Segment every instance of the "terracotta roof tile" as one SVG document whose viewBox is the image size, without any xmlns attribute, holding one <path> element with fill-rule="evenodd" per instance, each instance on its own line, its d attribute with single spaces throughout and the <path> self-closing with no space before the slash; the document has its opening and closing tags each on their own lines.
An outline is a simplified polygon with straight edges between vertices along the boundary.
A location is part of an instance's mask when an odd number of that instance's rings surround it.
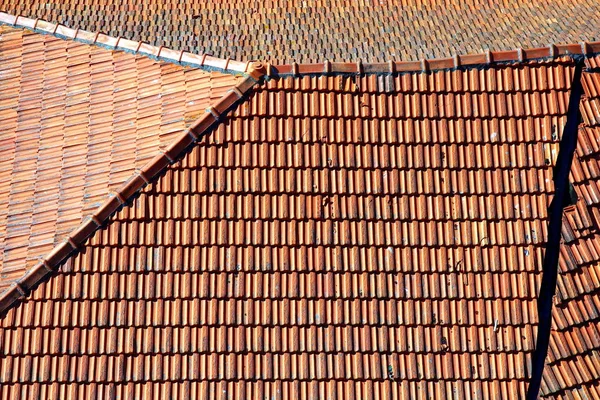
<svg viewBox="0 0 600 400">
<path fill-rule="evenodd" d="M 115 4 L 90 4 L 73 0 L 58 2 L 8 0 L 1 6 L 4 11 L 95 32 L 100 31 L 117 38 L 138 40 L 173 49 L 212 54 L 218 57 L 242 60 L 263 60 L 275 63 L 334 61 L 353 61 L 386 62 L 391 58 L 397 60 L 419 60 L 425 58 L 447 58 L 457 54 L 480 53 L 488 49 L 511 51 L 519 47 L 539 48 L 554 43 L 576 43 L 600 39 L 596 27 L 600 22 L 600 9 L 598 3 L 591 0 L 535 2 L 510 1 L 482 2 L 473 0 L 457 2 L 429 1 L 395 1 L 359 2 L 340 0 L 325 3 L 315 0 L 308 0 L 300 3 L 293 1 L 272 1 L 265 3 L 246 1 L 193 1 L 182 4 L 178 1 L 152 1 L 142 6 L 132 1 Z"/>
<path fill-rule="evenodd" d="M 335 393 L 347 398 L 440 397 L 511 397 L 524 394 L 537 317 L 535 298 L 539 282 L 553 165 L 565 112 L 571 66 L 566 60 L 394 76 L 383 88 L 377 75 L 276 77 L 253 90 L 248 100 L 216 126 L 227 106 L 215 105 L 196 125 L 202 130 L 217 127 L 181 160 L 167 166 L 184 149 L 176 143 L 155 158 L 146 180 L 165 167 L 167 171 L 113 218 L 111 223 L 86 241 L 80 254 L 66 260 L 61 273 L 43 283 L 3 320 L 5 343 L 14 343 L 4 364 L 4 381 L 45 388 L 51 380 L 67 386 L 59 371 L 21 378 L 14 375 L 32 352 L 47 354 L 56 364 L 79 363 L 85 374 L 74 379 L 102 390 L 162 397 L 177 391 L 250 398 L 272 393 Z M 580 278 L 593 276 L 583 271 L 562 278 L 551 355 L 543 389 L 546 395 L 566 393 L 576 386 L 593 393 L 596 340 L 591 335 L 597 316 L 583 289 L 596 290 Z M 566 215 L 568 226 L 582 244 L 565 247 L 582 266 L 566 268 L 590 268 L 579 227 L 589 226 L 592 217 Z M 74 326 L 83 337 L 75 353 L 57 353 L 50 344 L 66 339 Z M 17 335 L 28 335 L 47 349 L 30 350 L 18 344 Z M 231 104 L 240 97 L 233 91 L 221 101 Z M 587 363 L 585 369 L 574 371 L 572 359 Z M 461 85 L 440 88 L 451 79 Z"/>
<path fill-rule="evenodd" d="M 98 207 L 108 190 L 117 188 L 130 177 L 135 168 L 139 168 L 155 155 L 157 148 L 163 148 L 215 100 L 219 98 L 240 79 L 234 76 L 191 69 L 121 52 L 112 52 L 101 48 L 2 26 L 0 43 L 3 77 L 1 83 L 2 133 L 2 187 L 0 197 L 0 270 L 2 274 L 0 285 L 5 287 L 31 267 Z"/>
<path fill-rule="evenodd" d="M 240 398 L 333 396 L 348 398 L 518 398 L 525 392 L 537 320 L 536 300 L 546 234 L 547 206 L 553 192 L 552 171 L 565 118 L 572 64 L 564 54 L 593 52 L 598 43 L 498 52 L 456 58 L 391 64 L 337 63 L 280 65 L 236 64 L 250 76 L 239 81 L 227 76 L 199 72 L 129 54 L 118 53 L 3 27 L 9 39 L 7 63 L 19 71 L 6 80 L 19 87 L 18 96 L 2 97 L 0 107 L 19 112 L 7 119 L 6 148 L 19 163 L 11 172 L 5 226 L 0 229 L 10 243 L 2 251 L 25 259 L 32 249 L 43 249 L 44 259 L 2 294 L 0 305 L 7 314 L 1 321 L 0 393 L 4 396 L 75 397 L 207 397 Z M 595 100 L 598 96 L 593 58 L 588 58 L 580 140 L 571 176 L 579 202 L 564 213 L 562 257 L 550 352 L 541 395 L 556 398 L 598 396 L 600 305 L 597 299 L 598 273 Z M 75 177 L 83 167 L 87 177 L 83 200 L 74 182 L 57 193 L 53 182 Z M 65 134 L 87 123 L 91 137 L 70 143 Z M 67 27 L 25 20 L 33 28 L 70 35 Z M 87 40 L 112 46 L 133 44 L 100 34 Z M 164 55 L 160 47 L 137 44 L 148 55 Z M 57 227 L 64 217 L 64 241 L 57 244 Z M 229 68 L 230 60 L 214 60 L 213 67 Z M 188 55 L 202 66 L 207 57 Z M 121 110 L 136 107 L 136 119 Z M 164 51 L 173 62 L 176 53 Z"/>
</svg>

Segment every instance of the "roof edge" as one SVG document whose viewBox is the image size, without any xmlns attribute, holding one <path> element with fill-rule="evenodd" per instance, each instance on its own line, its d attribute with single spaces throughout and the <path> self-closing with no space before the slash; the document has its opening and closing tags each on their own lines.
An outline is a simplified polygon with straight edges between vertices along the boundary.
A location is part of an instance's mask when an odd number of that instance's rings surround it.
<svg viewBox="0 0 600 400">
<path fill-rule="evenodd" d="M 387 74 L 425 72 L 430 72 L 463 68 L 472 68 L 511 63 L 522 63 L 532 61 L 552 60 L 561 57 L 577 58 L 581 57 L 588 58 L 600 54 L 600 41 L 590 42 L 584 42 L 577 44 L 555 44 L 545 47 L 524 49 L 520 48 L 507 51 L 488 51 L 478 54 L 456 55 L 446 58 L 423 59 L 416 61 L 390 61 L 383 63 L 343 62 L 332 62 L 297 64 L 299 63 L 273 65 L 269 64 L 267 68 L 267 76 L 274 77 L 309 75 L 340 75 Z M 596 69 L 587 63 L 587 69 Z"/>
<path fill-rule="evenodd" d="M 0 318 L 5 316 L 10 309 L 16 306 L 25 298 L 42 282 L 54 274 L 58 273 L 59 267 L 84 246 L 87 239 L 91 237 L 96 231 L 107 225 L 110 218 L 124 206 L 131 202 L 146 186 L 158 180 L 167 167 L 181 159 L 202 137 L 216 127 L 225 115 L 242 103 L 250 92 L 265 76 L 266 67 L 258 62 L 250 64 L 247 77 L 230 90 L 215 104 L 206 109 L 205 113 L 195 121 L 172 141 L 164 151 L 160 150 L 156 156 L 133 174 L 121 187 L 109 195 L 108 199 L 102 204 L 62 241 L 39 262 L 13 283 L 0 295 Z"/>
<path fill-rule="evenodd" d="M 209 71 L 216 71 L 230 74 L 245 75 L 251 70 L 252 61 L 244 62 L 228 59 L 223 59 L 204 54 L 196 54 L 184 51 L 178 51 L 163 46 L 157 47 L 144 42 L 131 40 L 120 37 L 116 38 L 99 32 L 91 32 L 79 29 L 73 29 L 60 24 L 54 24 L 44 20 L 27 18 L 19 15 L 13 15 L 0 11 L 0 25 L 27 29 L 37 33 L 51 35 L 63 39 L 73 40 L 84 44 L 95 45 L 110 50 L 118 50 L 137 55 L 141 55 L 156 60 L 203 69 Z"/>
</svg>

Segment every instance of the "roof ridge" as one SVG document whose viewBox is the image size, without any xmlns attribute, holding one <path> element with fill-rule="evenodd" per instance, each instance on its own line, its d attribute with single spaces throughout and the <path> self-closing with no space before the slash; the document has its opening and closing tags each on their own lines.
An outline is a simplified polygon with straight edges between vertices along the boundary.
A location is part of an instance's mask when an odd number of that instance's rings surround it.
<svg viewBox="0 0 600 400">
<path fill-rule="evenodd" d="M 487 51 L 483 53 L 460 55 L 456 54 L 452 57 L 424 59 L 413 61 L 394 61 L 370 63 L 356 62 L 331 62 L 327 60 L 322 63 L 299 63 L 267 65 L 267 76 L 271 77 L 280 76 L 312 75 L 343 74 L 390 74 L 406 72 L 428 72 L 457 69 L 464 67 L 483 67 L 497 64 L 534 61 L 552 60 L 561 57 L 583 57 L 588 58 L 600 54 L 600 41 L 588 42 L 584 41 L 578 44 L 552 44 L 546 47 L 497 51 Z M 588 69 L 595 69 L 595 67 L 588 65 Z"/>
<path fill-rule="evenodd" d="M 144 42 L 131 40 L 120 37 L 116 38 L 102 33 L 70 28 L 60 24 L 56 24 L 40 19 L 33 19 L 0 11 L 0 25 L 28 29 L 34 32 L 53 36 L 63 39 L 68 39 L 87 44 L 94 45 L 111 50 L 121 50 L 132 54 L 145 56 L 153 59 L 202 69 L 210 71 L 215 71 L 232 74 L 247 74 L 251 68 L 252 61 L 244 62 L 233 60 L 229 58 L 224 59 L 205 54 L 196 54 L 185 51 L 178 51 L 162 46 L 155 46 Z"/>
<path fill-rule="evenodd" d="M 47 254 L 44 258 L 8 287 L 4 292 L 0 293 L 0 316 L 5 315 L 8 310 L 15 306 L 43 281 L 58 271 L 59 267 L 78 251 L 95 232 L 106 225 L 112 215 L 138 195 L 142 189 L 159 178 L 161 174 L 168 166 L 173 164 L 183 157 L 199 139 L 217 125 L 225 114 L 234 109 L 265 76 L 266 67 L 261 62 L 254 62 L 248 65 L 247 77 L 227 92 L 218 102 L 207 108 L 204 114 L 197 119 L 171 142 L 165 150 L 159 150 L 157 155 L 138 170 L 118 189 L 111 194 L 105 202 L 98 207 L 92 215 L 87 216 L 85 220 Z"/>
</svg>

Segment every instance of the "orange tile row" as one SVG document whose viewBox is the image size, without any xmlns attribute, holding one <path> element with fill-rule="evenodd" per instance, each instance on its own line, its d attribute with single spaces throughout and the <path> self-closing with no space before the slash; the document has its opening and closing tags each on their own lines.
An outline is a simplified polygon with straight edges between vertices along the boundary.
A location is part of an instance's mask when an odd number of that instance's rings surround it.
<svg viewBox="0 0 600 400">
<path fill-rule="evenodd" d="M 517 326 L 501 326 L 494 330 L 493 325 L 489 327 L 491 331 L 482 342 L 471 339 L 478 336 L 479 327 L 475 326 L 362 326 L 251 326 L 197 326 L 193 325 L 152 327 L 128 325 L 113 329 L 105 327 L 70 328 L 54 327 L 23 330 L 22 339 L 17 338 L 18 331 L 6 331 L 4 340 L 18 339 L 7 351 L 17 353 L 22 357 L 51 355 L 56 356 L 100 356 L 105 355 L 134 357 L 138 355 L 164 354 L 175 355 L 213 354 L 240 357 L 249 352 L 258 357 L 271 353 L 281 358 L 303 354 L 318 356 L 322 353 L 331 356 L 357 357 L 361 354 L 373 356 L 377 354 L 395 358 L 409 352 L 424 355 L 434 355 L 437 359 L 442 358 L 444 363 L 456 361 L 465 352 L 492 352 L 494 358 L 500 358 L 502 353 L 529 352 L 533 350 L 534 342 L 531 337 L 534 331 L 531 325 Z M 481 363 L 484 370 L 490 367 L 489 363 Z M 552 363 L 556 358 L 548 358 Z M 453 368 L 448 368 L 451 375 Z M 557 347 L 553 341 L 553 348 Z"/>
<path fill-rule="evenodd" d="M 225 145 L 216 144 L 202 149 L 197 156 L 203 163 L 201 171 L 188 176 L 196 186 L 217 178 L 233 178 L 241 184 L 251 186 L 250 182 L 264 181 L 276 183 L 281 175 L 283 182 L 298 180 L 295 175 L 307 180 L 314 179 L 317 185 L 321 180 L 327 188 L 338 182 L 344 186 L 357 186 L 363 188 L 360 193 L 372 186 L 380 186 L 383 179 L 390 180 L 394 177 L 396 182 L 385 186 L 410 185 L 405 179 L 412 182 L 411 175 L 421 175 L 424 179 L 414 181 L 410 186 L 429 186 L 435 181 L 439 184 L 456 176 L 487 174 L 490 180 L 502 179 L 504 173 L 516 171 L 513 175 L 533 176 L 545 174 L 545 169 L 554 163 L 557 147 L 554 143 L 461 145 L 449 144 L 403 145 L 296 143 L 229 143 Z M 484 182 L 476 181 L 471 185 L 484 186 Z M 439 190 L 446 193 L 451 192 L 448 188 Z M 309 192 L 308 188 L 299 190 Z"/>
<path fill-rule="evenodd" d="M 39 383 L 4 386 L 0 391 L 1 400 L 27 395 L 36 398 L 64 398 L 68 399 L 87 398 L 118 398 L 129 399 L 180 398 L 243 399 L 260 400 L 266 397 L 279 400 L 290 399 L 323 398 L 330 396 L 354 400 L 364 399 L 373 400 L 402 399 L 428 399 L 433 397 L 444 400 L 457 398 L 474 399 L 482 398 L 499 399 L 522 396 L 526 390 L 526 380 L 498 380 L 486 382 L 465 380 L 407 381 L 396 381 L 389 379 L 380 381 L 338 381 L 334 380 L 324 381 L 275 381 L 253 380 L 223 381 L 208 380 L 162 381 L 149 380 L 144 383 L 105 383 L 87 382 L 77 385 L 71 383 L 56 383 L 49 385 Z"/>
<path fill-rule="evenodd" d="M 487 119 L 524 118 L 565 115 L 568 102 L 568 92 L 551 91 L 547 93 L 539 92 L 528 93 L 524 92 L 491 94 L 485 93 L 474 93 L 424 94 L 416 93 L 372 94 L 301 92 L 278 92 L 276 101 L 264 99 L 276 95 L 272 92 L 258 92 L 252 97 L 252 101 L 240 109 L 240 116 L 256 115 L 260 116 L 297 117 L 351 118 L 440 119 Z"/>
<path fill-rule="evenodd" d="M 542 222 L 529 223 L 518 220 L 514 222 L 501 221 L 495 222 L 480 221 L 456 222 L 451 221 L 429 222 L 396 222 L 392 225 L 362 221 L 353 222 L 345 221 L 258 221 L 189 221 L 178 223 L 171 221 L 165 223 L 152 221 L 140 232 L 127 232 L 128 238 L 138 240 L 137 245 L 150 247 L 161 246 L 195 246 L 198 241 L 211 244 L 210 253 L 233 246 L 239 247 L 241 253 L 248 246 L 254 246 L 258 248 L 273 246 L 284 246 L 297 249 L 308 248 L 311 253 L 316 246 L 332 249 L 338 246 L 355 245 L 357 251 L 370 248 L 369 252 L 389 252 L 384 258 L 390 257 L 398 261 L 402 247 L 408 252 L 411 248 L 420 249 L 424 247 L 466 247 L 486 245 L 501 246 L 519 246 L 527 256 L 532 249 L 525 248 L 533 243 L 539 243 L 543 237 L 536 234 L 543 232 Z M 209 252 L 207 248 L 200 248 L 195 251 L 205 254 Z M 536 236 L 537 240 L 533 241 L 531 236 Z M 119 244 L 116 240 L 110 244 Z"/>
<path fill-rule="evenodd" d="M 7 357 L 5 362 L 9 367 L 16 363 L 20 368 L 12 368 L 21 373 L 0 375 L 0 383 L 18 381 L 22 383 L 66 383 L 74 381 L 85 383 L 143 383 L 148 381 L 169 382 L 190 381 L 210 381 L 223 382 L 244 380 L 270 382 L 320 382 L 334 380 L 359 382 L 365 380 L 371 382 L 417 381 L 422 382 L 458 380 L 485 381 L 526 380 L 525 353 L 507 356 L 506 352 L 484 357 L 478 362 L 468 354 L 440 355 L 411 353 L 405 357 L 396 353 L 388 354 L 341 354 L 312 353 L 301 352 L 297 354 L 257 354 L 250 352 L 242 354 L 167 354 L 164 350 L 158 354 L 138 354 L 132 357 L 125 354 L 113 356 L 106 355 L 77 357 L 61 356 L 46 356 L 33 359 Z"/>
<path fill-rule="evenodd" d="M 252 262 L 250 271 L 305 271 L 345 271 L 350 272 L 399 271 L 433 273 L 483 272 L 485 269 L 493 272 L 511 272 L 536 271 L 536 263 L 541 260 L 542 252 L 541 246 L 493 246 L 482 249 L 476 246 L 437 247 L 433 246 L 421 247 L 398 246 L 391 251 L 386 247 L 377 248 L 365 246 L 350 248 L 339 246 L 324 246 L 320 245 L 289 247 L 278 246 L 273 248 L 269 246 L 226 246 L 208 245 L 167 247 L 163 246 L 150 247 L 140 246 L 137 250 L 125 245 L 123 250 L 128 255 L 122 266 L 114 265 L 108 261 L 118 255 L 118 251 L 103 247 L 108 244 L 112 246 L 123 246 L 123 241 L 136 240 L 136 236 L 124 235 L 120 241 L 107 240 L 104 234 L 98 240 L 103 248 L 92 248 L 85 252 L 83 258 L 86 271 L 108 273 L 117 271 L 134 273 L 128 269 L 133 265 L 137 266 L 134 271 L 174 272 L 233 271 L 238 262 L 248 260 Z M 90 262 L 98 258 L 105 260 L 101 265 Z M 64 269 L 70 272 L 73 268 L 67 264 Z M 154 262 L 144 262 L 145 258 Z M 369 263 L 374 259 L 377 263 Z M 277 261 L 274 266 L 272 259 Z"/>
<path fill-rule="evenodd" d="M 507 310 L 522 306 L 510 302 L 515 299 L 521 301 L 525 320 L 532 320 L 526 315 L 535 314 L 532 304 L 538 279 L 534 274 L 470 273 L 458 274 L 382 273 L 255 273 L 234 271 L 226 273 L 196 273 L 197 278 L 179 274 L 144 272 L 148 277 L 143 282 L 134 274 L 86 275 L 77 279 L 66 279 L 63 285 L 54 287 L 63 291 L 58 298 L 75 302 L 104 299 L 113 302 L 101 310 L 107 313 L 108 306 L 122 308 L 125 312 L 137 301 L 148 300 L 159 301 L 155 306 L 160 307 L 164 298 L 166 311 L 161 308 L 154 309 L 156 313 L 167 312 L 172 306 L 174 313 L 179 306 L 190 305 L 193 297 L 206 302 L 213 298 L 218 310 L 209 310 L 214 317 L 218 313 L 238 316 L 232 324 L 243 323 L 239 317 L 244 301 L 248 302 L 248 307 L 256 307 L 258 314 L 272 315 L 282 312 L 280 319 L 287 321 L 295 319 L 289 313 L 308 312 L 301 307 L 320 308 L 329 316 L 323 319 L 336 324 L 344 323 L 340 319 L 349 312 L 356 313 L 375 307 L 374 313 L 381 313 L 382 319 L 392 323 L 407 323 L 416 319 L 427 324 L 436 323 L 436 316 L 445 315 L 452 310 L 452 318 L 440 318 L 446 322 L 463 323 L 470 321 L 479 325 L 496 321 L 503 322 L 502 314 L 510 314 Z M 41 312 L 42 305 L 49 318 L 53 313 L 53 305 L 33 304 L 30 316 Z M 84 303 L 76 306 L 79 312 L 90 313 L 89 307 L 93 306 L 95 311 L 104 305 Z M 520 325 L 521 316 L 514 315 L 505 319 Z M 259 294 L 263 291 L 270 296 L 271 300 L 262 300 Z M 196 310 L 199 304 L 194 305 L 197 314 L 206 313 L 207 309 Z M 402 307 L 414 307 L 404 312 L 409 317 L 403 317 Z M 379 302 L 390 302 L 387 306 Z M 230 303 L 224 300 L 231 297 Z M 368 300 L 374 297 L 380 300 Z M 471 311 L 476 314 L 468 316 Z"/>
<path fill-rule="evenodd" d="M 502 143 L 523 145 L 527 144 L 555 142 L 559 137 L 566 119 L 563 115 L 553 116 L 499 119 L 495 118 L 487 119 L 475 118 L 467 120 L 463 119 L 424 119 L 376 118 L 370 119 L 350 118 L 317 118 L 293 117 L 247 118 L 231 120 L 228 125 L 221 125 L 207 138 L 210 144 L 237 143 L 259 143 L 350 144 L 356 145 L 369 144 L 379 146 L 386 145 L 403 145 L 407 146 L 419 144 L 471 145 L 494 144 Z M 236 114 L 240 115 L 247 114 L 251 107 L 242 105 Z M 595 148 L 588 142 L 587 147 Z"/>
<path fill-rule="evenodd" d="M 383 193 L 377 190 L 369 194 L 340 194 L 328 189 L 336 185 L 324 185 L 321 195 L 316 190 L 311 194 L 299 193 L 291 186 L 289 191 L 281 190 L 256 190 L 243 196 L 244 190 L 224 185 L 217 191 L 208 191 L 208 181 L 205 185 L 191 185 L 187 191 L 182 183 L 179 193 L 195 191 L 184 203 L 176 204 L 170 202 L 166 193 L 160 191 L 152 198 L 147 199 L 131 217 L 143 219 L 145 213 L 156 219 L 155 224 L 169 223 L 185 227 L 183 233 L 187 231 L 191 224 L 208 228 L 207 224 L 222 223 L 230 225 L 260 223 L 257 219 L 269 220 L 279 224 L 306 224 L 308 219 L 314 219 L 313 223 L 324 223 L 333 222 L 370 225 L 388 228 L 403 223 L 434 223 L 455 221 L 457 231 L 467 221 L 480 221 L 483 229 L 487 226 L 484 220 L 496 225 L 501 220 L 523 219 L 510 222 L 518 224 L 547 217 L 547 199 L 550 189 L 538 193 L 511 195 L 509 185 L 503 190 L 494 190 L 493 186 L 487 195 L 466 193 L 461 191 L 436 195 L 433 189 L 427 188 L 427 193 L 404 190 L 387 190 Z M 531 232 L 526 239 L 537 243 L 535 232 Z M 473 174 L 475 178 L 485 178 L 487 174 Z M 498 200 L 497 195 L 504 195 L 504 199 Z M 417 208 L 419 212 L 412 214 L 411 210 Z M 577 232 L 585 228 L 581 223 Z M 590 226 L 587 220 L 585 227 Z"/>
</svg>

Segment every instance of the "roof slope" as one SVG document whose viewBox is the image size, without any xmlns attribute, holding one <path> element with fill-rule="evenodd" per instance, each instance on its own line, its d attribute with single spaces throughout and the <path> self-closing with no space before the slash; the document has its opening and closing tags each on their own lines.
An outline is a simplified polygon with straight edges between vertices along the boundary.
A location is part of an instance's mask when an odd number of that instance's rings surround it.
<svg viewBox="0 0 600 400">
<path fill-rule="evenodd" d="M 535 331 L 536 306 L 554 159 L 565 118 L 572 67 L 568 59 L 424 73 L 368 75 L 277 77 L 255 89 L 248 99 L 153 184 L 146 187 L 130 206 L 123 208 L 62 267 L 60 273 L 38 287 L 2 320 L 1 393 L 53 394 L 57 397 L 115 396 L 120 398 L 189 397 L 257 398 L 331 395 L 348 398 L 521 398 L 524 392 Z M 598 395 L 597 315 L 594 306 L 596 255 L 584 251 L 593 248 L 593 206 L 582 201 L 566 215 L 566 242 L 550 361 L 542 392 L 549 396 Z M 589 172 L 579 173 L 581 156 L 572 172 L 579 195 L 587 201 Z M 164 165 L 185 147 L 177 145 L 158 158 Z M 218 107 L 207 114 L 214 121 L 225 110 Z M 592 148 L 598 137 L 586 136 Z"/>
<path fill-rule="evenodd" d="M 169 146 L 157 154 L 165 139 L 135 150 L 141 164 L 110 168 L 103 192 L 130 177 L 105 203 L 90 204 L 91 218 L 70 228 L 68 238 L 0 297 L 0 310 L 11 308 L 0 327 L 0 397 L 224 397 L 250 398 L 336 395 L 348 398 L 444 398 L 521 398 L 524 392 L 536 323 L 535 299 L 539 282 L 554 159 L 564 120 L 572 69 L 569 59 L 433 71 L 428 69 L 550 55 L 594 51 L 598 43 L 470 56 L 419 63 L 291 65 L 267 68 L 273 80 L 260 86 L 229 118 L 222 116 L 242 98 L 262 72 L 244 66 L 251 73 L 195 121 L 169 133 Z M 599 398 L 600 332 L 598 217 L 599 86 L 597 73 L 585 73 L 579 146 L 571 177 L 581 201 L 565 214 L 561 267 L 550 352 L 542 390 L 546 398 Z M 64 46 L 46 54 L 46 38 L 30 53 L 48 58 L 31 64 L 44 72 L 42 82 L 51 95 L 41 94 L 42 111 L 70 91 L 45 78 L 64 66 L 59 56 Z M 57 136 L 21 149 L 43 152 L 60 141 L 70 147 L 64 122 L 56 124 L 56 114 L 50 114 L 47 127 Z M 26 168 L 35 158 L 35 180 L 54 155 L 23 157 Z M 76 31 L 28 20 L 25 25 L 79 37 Z M 184 54 L 153 47 L 147 54 L 179 60 Z M 128 41 L 96 35 L 93 41 L 113 48 Z M 100 101 L 88 104 L 91 116 L 109 106 Z M 89 61 L 91 72 L 116 52 Z M 101 69 L 96 78 L 108 85 L 111 68 Z M 8 38 L 39 39 L 8 29 Z M 86 174 L 98 147 L 87 150 Z M 146 89 L 144 74 L 135 75 L 138 90 Z M 41 177 L 33 188 L 54 191 Z M 189 146 L 204 133 L 210 133 L 188 155 Z M 145 61 L 143 72 L 152 71 L 156 63 Z M 101 231 L 96 231 L 116 210 L 120 210 Z M 103 85 L 88 94 L 111 92 Z M 80 171 L 60 172 L 65 180 Z M 422 71 L 406 74 L 388 73 L 401 70 Z M 119 146 L 109 149 L 117 161 Z M 105 124 L 120 120 L 107 114 Z M 44 281 L 64 261 L 58 274 Z M 33 85 L 26 78 L 19 87 Z"/>
<path fill-rule="evenodd" d="M 101 31 L 113 36 L 145 41 L 156 45 L 242 60 L 265 60 L 273 63 L 339 61 L 366 61 L 411 60 L 480 52 L 487 49 L 507 50 L 519 47 L 542 47 L 550 44 L 600 40 L 600 5 L 596 0 L 502 1 L 403 1 L 397 0 L 363 1 L 339 0 L 324 2 L 316 0 L 297 1 L 291 0 L 257 2 L 253 0 L 229 1 L 147 1 L 142 5 L 137 1 L 129 0 L 118 5 L 107 2 L 92 4 L 75 0 L 66 0 L 62 2 L 5 0 L 0 8 L 7 12 L 46 20 L 92 31 Z"/>
<path fill-rule="evenodd" d="M 241 78 L 219 72 L 207 72 L 120 51 L 113 51 L 100 47 L 0 25 L 0 146 L 2 153 L 0 164 L 0 290 L 16 279 L 48 253 L 71 231 L 98 207 L 110 190 L 118 187 L 162 148 L 173 140 L 173 135 L 182 131 Z"/>
<path fill-rule="evenodd" d="M 600 300 L 598 296 L 600 285 L 600 187 L 597 182 L 600 175 L 600 126 L 597 119 L 598 111 L 596 107 L 600 85 L 600 75 L 596 73 L 583 73 L 582 81 L 585 94 L 580 107 L 582 118 L 579 131 L 578 146 L 573 162 L 571 178 L 580 200 L 575 208 L 565 213 L 563 233 L 565 244 L 562 248 L 561 273 L 558 283 L 556 306 L 553 311 L 554 324 L 549 353 L 547 360 L 551 368 L 547 368 L 546 375 L 547 393 L 552 393 L 561 398 L 600 398 Z"/>
</svg>

